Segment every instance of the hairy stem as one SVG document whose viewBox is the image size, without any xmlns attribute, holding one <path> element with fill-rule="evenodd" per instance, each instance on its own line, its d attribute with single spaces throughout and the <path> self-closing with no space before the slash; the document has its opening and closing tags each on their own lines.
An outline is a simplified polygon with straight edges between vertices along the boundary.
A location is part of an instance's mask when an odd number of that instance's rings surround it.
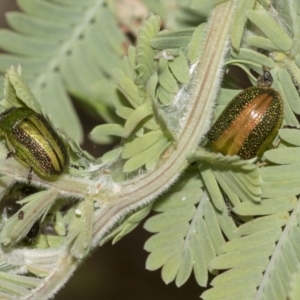
<svg viewBox="0 0 300 300">
<path fill-rule="evenodd" d="M 209 20 L 206 34 L 206 38 L 202 53 L 197 66 L 193 74 L 193 79 L 190 87 L 192 91 L 190 97 L 184 100 L 187 106 L 186 122 L 178 136 L 177 144 L 171 149 L 157 168 L 153 171 L 138 177 L 131 181 L 118 185 L 116 189 L 110 190 L 107 186 L 102 188 L 101 184 L 93 189 L 90 185 L 88 181 L 85 182 L 86 188 L 81 190 L 88 193 L 93 197 L 99 200 L 100 209 L 96 210 L 94 218 L 94 239 L 93 246 L 98 245 L 105 233 L 119 220 L 125 215 L 134 209 L 142 206 L 152 201 L 172 184 L 177 179 L 188 164 L 186 157 L 190 153 L 196 149 L 198 144 L 209 128 L 216 97 L 220 87 L 221 77 L 223 73 L 224 59 L 228 49 L 230 25 L 236 5 L 236 0 L 226 2 L 217 6 L 213 11 Z M 61 273 L 66 280 L 74 271 L 79 262 L 72 259 L 68 248 L 63 248 L 61 256 L 58 262 L 59 268 L 55 268 L 49 277 L 45 278 L 45 283 L 48 279 L 50 281 L 34 292 L 25 299 L 44 299 L 50 297 L 62 284 Z M 85 194 L 75 193 L 77 197 L 84 198 Z M 92 194 L 96 189 L 98 194 Z M 67 185 L 62 189 L 66 189 Z"/>
<path fill-rule="evenodd" d="M 186 155 L 195 150 L 200 140 L 208 130 L 216 97 L 220 87 L 220 83 L 223 72 L 224 60 L 228 47 L 230 24 L 235 8 L 235 1 L 229 1 L 217 6 L 213 11 L 208 23 L 205 43 L 202 54 L 194 74 L 195 78 L 192 79 L 192 96 L 186 100 L 188 111 L 186 116 L 187 120 L 178 136 L 178 140 L 174 148 L 168 153 L 168 157 L 161 163 L 157 169 L 122 185 L 120 191 L 117 195 L 112 193 L 109 198 L 105 200 L 105 206 L 95 213 L 95 242 L 99 241 L 110 227 L 125 214 L 131 211 L 135 208 L 143 205 L 151 201 L 165 190 L 176 180 L 187 164 Z"/>
</svg>

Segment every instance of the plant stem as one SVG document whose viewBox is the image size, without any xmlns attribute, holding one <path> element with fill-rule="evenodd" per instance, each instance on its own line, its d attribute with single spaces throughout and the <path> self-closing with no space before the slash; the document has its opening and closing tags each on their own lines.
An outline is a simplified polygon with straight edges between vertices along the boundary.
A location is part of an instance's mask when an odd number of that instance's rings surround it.
<svg viewBox="0 0 300 300">
<path fill-rule="evenodd" d="M 209 20 L 205 43 L 202 54 L 193 76 L 191 87 L 192 92 L 190 98 L 186 100 L 187 109 L 186 122 L 178 136 L 177 144 L 170 151 L 167 156 L 155 170 L 126 183 L 121 185 L 118 193 L 111 193 L 105 201 L 105 205 L 95 213 L 94 240 L 97 243 L 113 224 L 135 208 L 140 207 L 152 201 L 169 187 L 180 175 L 187 165 L 186 156 L 197 148 L 198 144 L 208 131 L 217 94 L 220 87 L 221 77 L 223 73 L 224 59 L 228 49 L 230 25 L 232 20 L 236 5 L 236 1 L 228 1 L 217 6 L 213 11 Z"/>
<path fill-rule="evenodd" d="M 190 94 L 185 101 L 187 106 L 186 121 L 177 137 L 177 142 L 174 146 L 165 156 L 163 160 L 154 171 L 145 174 L 123 184 L 116 185 L 116 189 L 110 190 L 101 184 L 95 185 L 97 193 L 89 185 L 88 180 L 84 183 L 88 189 L 82 191 L 91 191 L 89 195 L 98 200 L 100 208 L 95 211 L 94 234 L 93 247 L 97 246 L 105 234 L 114 224 L 131 211 L 152 201 L 163 192 L 177 179 L 188 164 L 186 156 L 197 149 L 198 144 L 204 137 L 209 128 L 215 102 L 220 86 L 221 79 L 224 69 L 224 59 L 228 49 L 230 26 L 235 9 L 237 0 L 233 0 L 218 5 L 213 11 L 208 22 L 205 42 L 199 62 L 193 74 Z M 25 299 L 46 299 L 52 295 L 74 271 L 79 262 L 71 258 L 70 248 L 62 248 L 60 256 L 57 260 L 57 266 L 45 280 L 44 285 L 34 291 Z M 80 198 L 80 194 L 75 194 Z"/>
</svg>

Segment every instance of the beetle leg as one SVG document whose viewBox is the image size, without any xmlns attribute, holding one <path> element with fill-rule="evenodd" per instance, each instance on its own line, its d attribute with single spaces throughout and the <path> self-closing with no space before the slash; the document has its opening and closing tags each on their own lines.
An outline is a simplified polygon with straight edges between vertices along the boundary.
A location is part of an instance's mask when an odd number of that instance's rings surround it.
<svg viewBox="0 0 300 300">
<path fill-rule="evenodd" d="M 11 151 L 7 153 L 6 159 L 7 159 L 14 156 L 15 154 L 15 152 Z"/>
<path fill-rule="evenodd" d="M 295 125 L 290 125 L 286 124 L 288 125 L 284 125 L 283 128 L 295 129 L 300 130 L 300 127 Z"/>
<path fill-rule="evenodd" d="M 33 170 L 34 169 L 30 166 L 27 178 L 28 178 L 28 184 L 30 184 L 32 179 Z"/>
<path fill-rule="evenodd" d="M 287 124 L 288 125 L 283 125 L 282 129 L 283 128 L 293 129 L 300 130 L 300 127 L 295 125 L 291 125 Z M 281 142 L 281 138 L 279 137 L 273 148 L 277 148 Z"/>
<path fill-rule="evenodd" d="M 81 168 L 84 169 L 86 169 L 82 166 L 75 165 L 73 164 L 69 164 L 70 167 L 77 169 L 77 170 Z"/>
<path fill-rule="evenodd" d="M 9 150 L 10 150 L 7 155 L 6 158 L 7 159 L 14 156 L 16 152 L 14 148 L 11 144 L 6 134 L 5 136 L 7 145 Z"/>
</svg>

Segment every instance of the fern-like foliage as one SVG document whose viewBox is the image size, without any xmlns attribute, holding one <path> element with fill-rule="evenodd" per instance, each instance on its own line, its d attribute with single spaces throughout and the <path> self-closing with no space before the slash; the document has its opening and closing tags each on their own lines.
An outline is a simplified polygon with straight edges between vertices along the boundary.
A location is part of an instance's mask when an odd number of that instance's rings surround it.
<svg viewBox="0 0 300 300">
<path fill-rule="evenodd" d="M 36 1 L 19 0 L 18 4 L 22 12 L 10 12 L 7 17 L 8 23 L 14 30 L 2 29 L 0 33 L 0 47 L 8 53 L 0 55 L 0 72 L 4 73 L 12 65 L 22 64 L 26 80 L 46 112 L 51 115 L 56 125 L 63 130 L 70 137 L 78 141 L 82 141 L 82 130 L 77 116 L 70 101 L 69 93 L 80 99 L 106 121 L 111 121 L 115 118 L 111 112 L 111 100 L 115 95 L 115 86 L 109 80 L 113 68 L 121 65 L 122 57 L 125 53 L 128 40 L 118 29 L 114 21 L 114 17 L 102 0 L 71 3 L 67 1 Z"/>
<path fill-rule="evenodd" d="M 166 60 L 161 62 L 155 56 L 159 51 L 151 47 L 151 40 L 159 35 L 160 25 L 159 18 L 152 16 L 150 22 L 146 23 L 138 38 L 137 47 L 129 49 L 129 55 L 122 64 L 120 58 L 125 52 L 128 41 L 115 25 L 112 13 L 101 1 L 90 1 L 85 3 L 64 1 L 18 1 L 23 13 L 10 13 L 8 22 L 14 30 L 2 30 L 0 46 L 8 53 L 0 56 L 2 71 L 5 75 L 3 107 L 7 108 L 11 106 L 28 106 L 36 112 L 44 114 L 47 119 L 64 130 L 67 136 L 80 141 L 80 131 L 76 117 L 70 105 L 68 92 L 79 98 L 91 107 L 97 114 L 109 121 L 123 119 L 127 120 L 121 135 L 126 141 L 122 155 L 128 161 L 124 168 L 125 172 L 131 172 L 146 164 L 135 157 L 138 153 L 145 160 L 150 153 L 154 157 L 146 163 L 147 169 L 154 169 L 161 155 L 173 140 L 173 133 L 167 128 L 165 120 L 158 111 L 158 107 L 153 103 L 159 78 L 155 72 L 165 73 L 160 80 L 160 85 L 167 89 L 165 93 L 175 96 L 180 84 L 189 82 L 189 70 L 185 54 L 177 48 L 172 56 L 172 61 L 169 66 Z M 3 214 L 0 241 L 3 248 L 11 247 L 1 260 L 8 275 L 3 274 L 0 285 L 3 296 L 7 298 L 23 297 L 34 297 L 34 290 L 49 280 L 63 276 L 58 285 L 50 288 L 49 296 L 68 278 L 70 270 L 74 270 L 80 259 L 86 257 L 92 247 L 94 231 L 94 212 L 100 210 L 102 205 L 97 195 L 99 187 L 106 179 L 106 186 L 118 186 L 106 174 L 100 178 L 101 184 L 97 181 L 99 172 L 92 173 L 88 170 L 69 172 L 77 177 L 64 176 L 50 187 L 48 182 L 44 182 L 34 174 L 32 184 L 39 188 L 28 194 L 22 188 L 20 198 L 8 197 L 9 204 L 17 200 L 15 213 L 11 216 Z M 13 160 L 6 160 L 7 148 L 1 144 L 1 190 L 2 194 L 19 181 L 27 182 L 27 169 Z M 106 239 L 113 237 L 115 242 L 136 227 L 141 219 L 150 211 L 150 205 L 126 218 L 126 222 L 107 235 Z M 112 69 L 116 66 L 124 69 L 113 72 L 120 90 L 127 98 L 118 96 L 115 84 L 111 82 Z M 53 237 L 48 237 L 42 233 L 47 225 L 56 233 Z M 193 30 L 187 30 L 183 42 L 186 47 L 192 35 Z M 112 103 L 116 106 L 119 117 L 111 114 Z M 8 68 L 19 63 L 24 66 L 22 74 L 20 69 Z M 168 86 L 168 80 L 173 80 L 172 91 Z M 94 161 L 91 170 L 99 170 Z M 65 276 L 59 269 L 65 265 Z M 72 183 L 63 183 L 64 179 L 71 179 Z M 141 150 L 135 146 L 144 143 Z M 96 177 L 96 181 L 89 181 L 90 177 Z M 83 159 L 83 164 L 88 166 L 87 161 Z M 16 282 L 10 285 L 7 280 Z M 27 252 L 25 248 L 34 248 Z M 44 250 L 35 250 L 39 248 L 48 248 Z M 103 157 L 104 171 L 106 167 Z M 135 140 L 136 136 L 142 140 Z M 3 208 L 7 208 L 3 201 Z"/>
<path fill-rule="evenodd" d="M 20 8 L 25 12 L 10 14 L 9 21 L 15 31 L 0 31 L 0 46 L 11 54 L 0 55 L 0 69 L 3 73 L 10 64 L 22 63 L 25 78 L 34 93 L 29 90 L 19 72 L 11 68 L 6 74 L 3 106 L 28 106 L 38 112 L 53 115 L 53 123 L 63 128 L 67 135 L 79 140 L 80 134 L 75 115 L 70 108 L 67 92 L 72 93 L 110 123 L 95 127 L 90 136 L 96 143 L 108 143 L 115 136 L 122 138 L 121 144 L 98 159 L 86 162 L 88 169 L 64 175 L 59 181 L 50 184 L 34 176 L 33 183 L 38 190 L 21 200 L 22 207 L 11 217 L 3 221 L 0 242 L 3 247 L 12 246 L 11 250 L 3 254 L 0 267 L 0 291 L 6 297 L 26 297 L 42 286 L 47 289 L 51 280 L 56 281 L 57 287 L 47 291 L 50 296 L 62 283 L 57 281 L 62 276 L 66 279 L 95 245 L 102 244 L 111 239 L 116 242 L 136 227 L 153 207 L 155 214 L 146 221 L 144 227 L 154 234 L 144 245 L 149 254 L 146 265 L 151 270 L 162 268 L 162 278 L 167 283 L 174 281 L 178 287 L 184 284 L 193 273 L 199 285 L 204 287 L 211 286 L 202 295 L 203 299 L 277 299 L 296 298 L 299 275 L 299 153 L 300 139 L 299 132 L 289 126 L 280 130 L 276 139 L 281 138 L 279 146 L 264 153 L 262 157 L 244 161 L 236 156 L 225 156 L 205 150 L 205 134 L 209 128 L 210 119 L 215 119 L 241 87 L 231 90 L 232 80 L 224 70 L 239 66 L 255 86 L 257 77 L 254 73 L 262 74 L 263 66 L 270 68 L 274 79 L 273 88 L 279 92 L 284 103 L 284 124 L 300 126 L 295 115 L 300 113 L 300 99 L 297 89 L 300 84 L 298 35 L 300 7 L 297 1 L 270 4 L 264 1 L 246 0 L 235 1 L 205 0 L 183 1 L 180 14 L 183 21 L 188 14 L 193 26 L 182 26 L 174 30 L 162 30 L 161 16 L 150 14 L 139 30 L 135 46 L 128 46 L 129 42 L 116 26 L 110 6 L 99 0 L 79 1 L 59 0 L 53 1 L 19 0 Z M 51 227 L 56 229 L 57 244 L 50 242 L 46 251 L 36 250 L 42 243 L 30 250 L 21 252 L 26 239 L 36 223 L 45 224 L 51 214 L 56 215 Z M 15 161 L 9 162 L 5 159 L 5 147 L 1 144 L 0 158 L 2 175 L 0 190 L 2 194 L 17 181 L 26 181 L 28 171 Z M 194 17 L 211 11 L 208 23 L 194 24 Z M 71 115 L 56 116 L 51 109 L 65 107 Z M 65 198 L 69 198 L 71 204 L 64 210 Z M 211 117 L 212 108 L 216 99 L 215 116 Z M 144 4 L 151 7 L 151 2 L 145 0 Z M 163 7 L 162 2 L 158 0 L 158 7 Z M 154 198 L 159 195 L 159 199 L 153 204 Z M 12 167 L 18 175 L 12 174 Z"/>
<path fill-rule="evenodd" d="M 181 125 L 177 118 L 183 117 L 184 111 L 179 110 L 180 103 L 176 103 L 176 94 L 181 86 L 190 82 L 189 66 L 187 57 L 188 51 L 182 52 L 181 48 L 187 46 L 191 40 L 193 32 L 191 29 L 169 33 L 164 31 L 160 33 L 160 17 L 150 15 L 139 32 L 136 48 L 130 47 L 129 54 L 124 60 L 123 65 L 124 72 L 120 70 L 115 71 L 119 91 L 124 95 L 126 99 L 114 103 L 118 115 L 126 121 L 122 124 L 107 124 L 96 127 L 91 133 L 91 138 L 96 142 L 101 142 L 107 140 L 107 135 L 115 135 L 123 138 L 126 143 L 123 147 L 106 154 L 102 159 L 106 162 L 112 161 L 120 157 L 124 162 L 123 172 L 133 172 L 144 166 L 146 170 L 152 170 L 158 162 L 160 157 L 172 142 L 175 142 L 176 134 L 180 129 Z M 177 115 L 169 118 L 171 110 L 177 111 Z M 167 44 L 170 48 L 166 49 Z"/>
<path fill-rule="evenodd" d="M 267 165 L 258 169 L 251 161 L 242 163 L 238 158 L 229 158 L 210 154 L 200 151 L 189 155 L 190 161 L 199 161 L 198 186 L 205 190 L 189 198 L 196 200 L 186 207 L 182 200 L 182 209 L 178 211 L 171 206 L 171 200 L 175 202 L 176 188 L 156 202 L 153 208 L 162 213 L 148 219 L 144 227 L 155 234 L 144 246 L 150 253 L 147 262 L 148 269 L 156 269 L 162 267 L 162 278 L 167 283 L 174 280 L 178 286 L 184 283 L 193 271 L 199 285 L 206 286 L 208 282 L 208 272 L 215 275 L 220 271 L 227 270 L 219 275 L 210 283 L 213 287 L 202 294 L 202 299 L 287 299 L 289 293 L 295 297 L 295 288 L 299 262 L 298 235 L 298 210 L 299 178 L 298 131 L 294 129 L 281 129 L 279 133 L 281 140 L 280 148 L 267 151 L 262 159 Z M 251 70 L 261 73 L 262 66 L 267 66 L 273 69 L 274 82 L 273 86 L 280 92 L 285 105 L 284 119 L 286 124 L 300 126 L 294 114 L 299 114 L 300 99 L 295 87 L 298 83 L 299 69 L 289 56 L 297 48 L 291 30 L 291 20 L 295 26 L 299 26 L 297 4 L 289 4 L 287 9 L 292 16 L 290 20 L 285 16 L 280 20 L 278 15 L 270 16 L 263 7 L 253 1 L 240 1 L 233 23 L 231 39 L 232 51 L 226 62 L 227 65 L 235 65 L 243 69 L 254 84 L 256 80 Z M 219 96 L 215 119 L 229 101 L 237 92 L 223 89 Z M 265 36 L 255 36 L 255 26 L 253 32 L 249 33 L 245 43 L 241 45 L 243 29 L 250 20 Z M 248 45 L 258 47 L 271 52 L 269 57 L 257 52 Z M 239 217 L 236 224 L 228 213 L 227 208 Z M 202 1 L 193 1 L 198 8 L 202 5 Z M 189 195 L 187 183 L 184 195 Z M 291 284 L 294 290 L 289 292 Z M 201 240 L 202 234 L 207 237 Z M 163 208 L 159 209 L 161 203 Z M 182 223 L 180 217 L 184 219 Z"/>
</svg>

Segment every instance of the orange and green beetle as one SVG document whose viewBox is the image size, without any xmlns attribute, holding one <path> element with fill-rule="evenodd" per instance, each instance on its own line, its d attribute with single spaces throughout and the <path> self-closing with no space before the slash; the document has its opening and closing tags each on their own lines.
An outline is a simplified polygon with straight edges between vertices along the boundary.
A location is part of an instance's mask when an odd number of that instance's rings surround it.
<svg viewBox="0 0 300 300">
<path fill-rule="evenodd" d="M 236 96 L 231 101 L 208 132 L 207 137 L 208 140 L 207 147 L 215 152 L 219 152 L 225 155 L 238 155 L 243 159 L 249 159 L 257 156 L 261 156 L 267 147 L 275 137 L 282 123 L 283 117 L 283 102 L 279 93 L 271 87 L 273 79 L 269 70 L 265 68 L 263 76 L 259 77 L 258 81 L 258 85 L 245 89 Z"/>
</svg>

